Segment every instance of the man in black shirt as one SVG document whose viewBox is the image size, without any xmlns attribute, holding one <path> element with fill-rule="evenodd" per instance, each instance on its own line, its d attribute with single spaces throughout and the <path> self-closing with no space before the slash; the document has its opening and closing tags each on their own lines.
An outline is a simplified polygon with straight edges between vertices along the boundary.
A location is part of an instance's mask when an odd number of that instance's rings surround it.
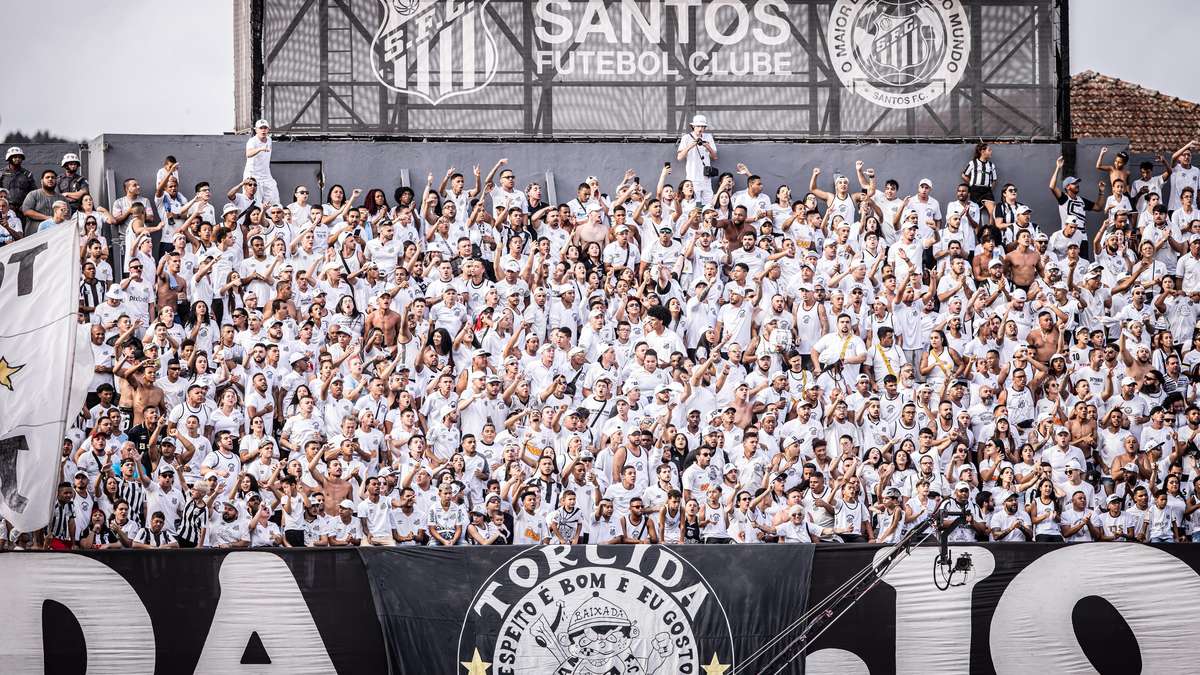
<svg viewBox="0 0 1200 675">
<path fill-rule="evenodd" d="M 163 426 L 163 420 L 158 407 L 150 405 L 143 408 L 142 424 L 131 427 L 125 432 L 129 441 L 133 443 L 136 450 L 140 456 L 145 475 L 150 475 L 153 471 L 151 454 L 149 450 L 152 445 L 156 445 Z"/>
</svg>

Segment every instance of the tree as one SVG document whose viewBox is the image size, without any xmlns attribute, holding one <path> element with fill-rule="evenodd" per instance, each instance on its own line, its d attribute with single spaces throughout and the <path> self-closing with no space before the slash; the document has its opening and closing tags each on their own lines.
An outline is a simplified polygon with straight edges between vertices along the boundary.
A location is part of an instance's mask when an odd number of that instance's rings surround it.
<svg viewBox="0 0 1200 675">
<path fill-rule="evenodd" d="M 21 131 L 17 130 L 8 133 L 3 142 L 5 144 L 68 143 L 75 143 L 76 141 L 56 136 L 52 134 L 47 130 L 38 130 L 30 136 Z"/>
</svg>

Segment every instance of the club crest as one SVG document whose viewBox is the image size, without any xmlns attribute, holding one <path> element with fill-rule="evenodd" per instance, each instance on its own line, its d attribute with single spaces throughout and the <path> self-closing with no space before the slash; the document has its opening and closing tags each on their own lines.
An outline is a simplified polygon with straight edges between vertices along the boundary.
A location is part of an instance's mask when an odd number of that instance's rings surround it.
<svg viewBox="0 0 1200 675">
<path fill-rule="evenodd" d="M 435 105 L 453 97 L 473 93 L 487 86 L 497 74 L 498 46 L 486 19 L 486 8 L 491 0 L 380 0 L 383 6 L 383 18 L 371 46 L 372 69 L 379 82 L 394 91 L 418 97 Z"/>
</svg>

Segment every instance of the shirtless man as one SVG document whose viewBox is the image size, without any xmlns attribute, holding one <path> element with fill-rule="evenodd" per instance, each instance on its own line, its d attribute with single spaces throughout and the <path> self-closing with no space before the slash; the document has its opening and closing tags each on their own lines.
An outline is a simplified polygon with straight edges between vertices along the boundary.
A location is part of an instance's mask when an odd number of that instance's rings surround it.
<svg viewBox="0 0 1200 675">
<path fill-rule="evenodd" d="M 744 382 L 739 384 L 734 391 L 734 398 L 728 403 L 728 408 L 733 410 L 734 414 L 733 420 L 734 425 L 744 429 L 749 428 L 754 418 L 754 406 L 753 399 L 758 393 L 770 385 L 770 381 L 766 380 L 752 389 Z M 763 406 L 758 404 L 760 408 Z"/>
<path fill-rule="evenodd" d="M 1121 356 L 1126 365 L 1125 374 L 1138 382 L 1142 382 L 1142 378 L 1154 368 L 1151 357 L 1151 351 L 1149 347 L 1143 344 L 1139 344 L 1134 347 L 1132 356 L 1123 330 L 1119 343 Z"/>
<path fill-rule="evenodd" d="M 323 493 L 332 501 L 340 504 L 342 500 L 351 499 L 354 485 L 343 477 L 343 461 L 338 458 L 331 459 L 327 466 L 328 474 L 322 474 L 316 466 L 318 460 L 324 453 L 314 453 L 309 462 L 310 475 L 321 484 Z"/>
<path fill-rule="evenodd" d="M 1009 279 L 1019 288 L 1028 292 L 1036 279 L 1043 275 L 1043 266 L 1041 257 L 1037 250 L 1033 247 L 1031 235 L 1028 230 L 1022 230 L 1017 235 L 1016 248 L 1004 256 L 1005 271 Z"/>
<path fill-rule="evenodd" d="M 131 422 L 132 426 L 143 424 L 145 408 L 150 407 L 158 409 L 161 416 L 166 414 L 164 402 L 164 391 L 154 384 L 157 377 L 157 363 L 148 361 L 133 369 L 117 374 L 129 384 L 125 394 L 130 397 L 133 417 Z"/>
<path fill-rule="evenodd" d="M 1044 365 L 1048 365 L 1053 355 L 1059 351 L 1062 337 L 1061 330 L 1055 321 L 1056 317 L 1049 308 L 1040 310 L 1038 317 L 1038 326 L 1028 333 L 1027 342 L 1032 349 L 1033 359 Z"/>
<path fill-rule="evenodd" d="M 167 307 L 179 307 L 181 302 L 187 304 L 187 280 L 181 273 L 181 260 L 179 252 L 170 252 L 161 267 L 156 282 L 156 307 L 160 308 Z"/>
<path fill-rule="evenodd" d="M 375 309 L 368 314 L 365 320 L 365 333 L 369 335 L 374 328 L 382 332 L 384 344 L 388 349 L 395 346 L 397 339 L 401 317 L 400 314 L 390 309 L 392 297 L 391 293 L 385 290 L 380 295 Z"/>
</svg>

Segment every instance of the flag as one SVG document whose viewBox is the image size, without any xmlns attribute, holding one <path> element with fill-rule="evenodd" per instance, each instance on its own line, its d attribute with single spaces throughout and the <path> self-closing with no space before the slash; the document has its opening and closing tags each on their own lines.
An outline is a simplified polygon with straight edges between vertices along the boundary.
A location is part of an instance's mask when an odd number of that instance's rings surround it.
<svg viewBox="0 0 1200 675">
<path fill-rule="evenodd" d="M 0 514 L 19 531 L 28 532 L 47 526 L 60 474 L 59 467 L 67 422 L 76 416 L 84 401 L 92 369 L 92 353 L 78 320 L 80 269 L 76 229 L 64 223 L 0 248 Z"/>
</svg>

